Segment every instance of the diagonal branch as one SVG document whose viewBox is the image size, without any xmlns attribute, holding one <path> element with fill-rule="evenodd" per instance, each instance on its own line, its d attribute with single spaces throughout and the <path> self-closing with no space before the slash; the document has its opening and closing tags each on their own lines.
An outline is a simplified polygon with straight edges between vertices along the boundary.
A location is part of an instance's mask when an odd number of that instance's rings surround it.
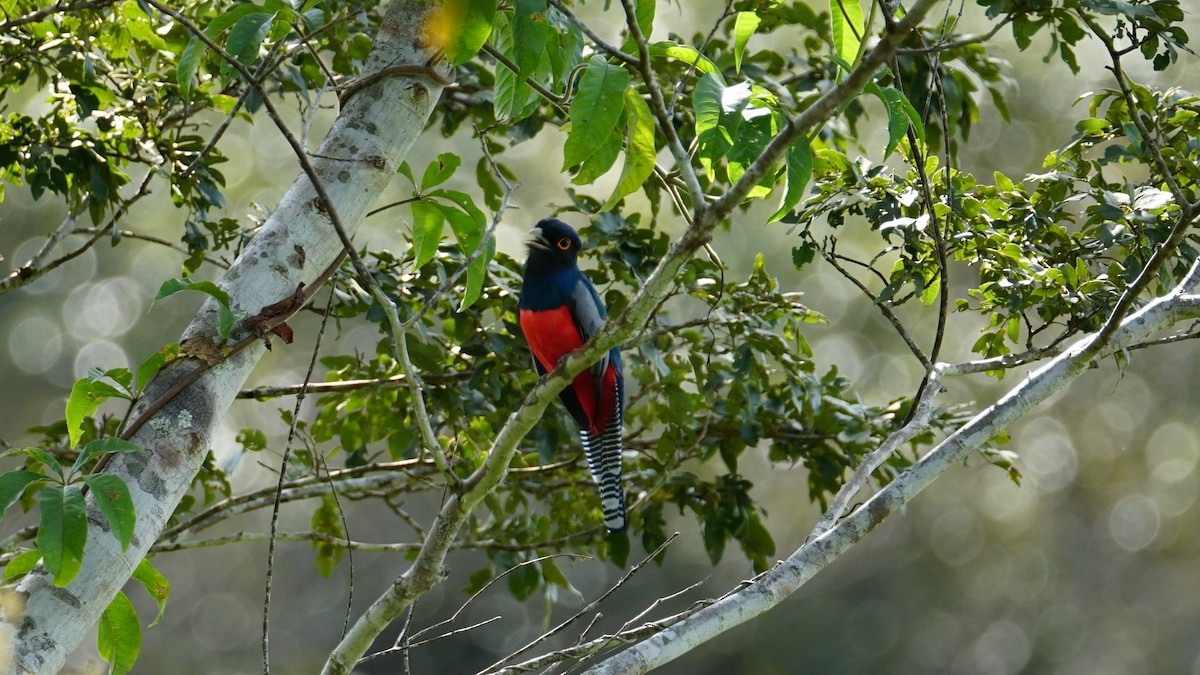
<svg viewBox="0 0 1200 675">
<path fill-rule="evenodd" d="M 787 559 L 749 585 L 689 615 L 667 629 L 610 658 L 587 672 L 595 674 L 642 673 L 667 663 L 708 640 L 769 610 L 801 587 L 815 575 L 939 477 L 1027 411 L 1035 407 L 1079 377 L 1095 361 L 1092 346 L 1099 334 L 1091 334 L 1077 341 L 1068 350 L 1032 374 L 1012 390 L 935 447 L 928 454 L 831 529 L 800 547 Z M 1112 334 L 1109 346 L 1119 348 L 1137 343 L 1177 322 L 1200 317 L 1200 260 L 1176 288 L 1127 317 Z"/>
</svg>

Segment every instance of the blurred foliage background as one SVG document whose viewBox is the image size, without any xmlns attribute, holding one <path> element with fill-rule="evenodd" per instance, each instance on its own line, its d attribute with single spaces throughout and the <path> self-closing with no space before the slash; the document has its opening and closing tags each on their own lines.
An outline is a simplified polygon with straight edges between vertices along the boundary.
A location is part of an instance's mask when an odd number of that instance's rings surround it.
<svg viewBox="0 0 1200 675">
<path fill-rule="evenodd" d="M 977 460 L 948 475 L 767 617 L 748 623 L 667 667 L 663 672 L 828 673 L 1200 673 L 1200 474 L 1191 343 L 1132 353 L 1122 369 L 1108 362 L 1010 430 L 1024 480 L 1019 487 L 1002 471 Z M 26 428 L 59 418 L 71 383 L 93 367 L 134 367 L 161 345 L 175 340 L 200 300 L 179 297 L 146 311 L 161 280 L 178 275 L 183 255 L 158 245 L 128 240 L 115 249 L 100 246 L 18 292 L 0 295 L 0 438 L 12 445 L 32 440 Z M 174 586 L 162 624 L 148 630 L 136 672 L 257 673 L 266 544 L 242 543 L 184 554 L 162 554 L 154 562 Z M 794 273 L 785 225 L 760 226 L 771 211 L 764 204 L 715 239 L 732 281 L 747 277 L 760 250 L 784 291 L 803 291 L 805 304 L 829 320 L 804 328 L 820 372 L 835 363 L 866 404 L 881 404 L 914 391 L 921 374 L 906 348 L 871 303 L 820 262 Z M 1006 125 L 985 101 L 960 159 L 963 169 L 985 177 L 995 169 L 1014 177 L 1040 171 L 1043 157 L 1072 134 L 1078 96 L 1110 83 L 1100 45 L 1086 39 L 1079 47 L 1081 74 L 1039 58 L 1049 44 L 1018 53 L 1004 30 L 990 42 L 1020 85 L 1007 92 L 1011 123 Z M 272 651 L 278 672 L 308 672 L 322 662 L 339 634 L 352 588 L 355 615 L 403 566 L 402 554 L 358 552 L 327 579 L 317 574 L 310 544 L 284 542 L 276 566 Z M 535 637 L 615 582 L 623 571 L 608 563 L 561 560 L 580 596 L 562 592 L 552 607 L 539 595 L 520 603 L 500 583 L 485 592 L 462 616 L 463 625 L 502 615 L 506 620 L 419 647 L 411 655 L 414 672 L 470 672 Z M 606 602 L 599 628 L 615 628 L 644 607 L 646 599 L 701 584 L 664 608 L 681 609 L 697 598 L 718 595 L 753 572 L 743 555 L 729 555 L 712 570 L 696 522 L 667 510 L 668 528 L 682 531 L 662 566 L 647 566 Z M 221 146 L 237 160 L 224 165 L 229 203 L 272 206 L 298 171 L 290 151 L 272 127 L 240 125 L 231 128 Z M 802 543 L 818 513 L 808 503 L 804 469 L 768 463 L 762 453 L 747 452 L 740 469 L 758 487 L 780 558 Z M 562 142 L 550 133 L 509 150 L 505 159 L 522 185 L 498 235 L 498 250 L 523 260 L 522 236 L 551 206 L 567 203 L 556 173 L 546 176 L 542 143 Z M 0 274 L 27 259 L 65 215 L 65 206 L 9 187 L 0 211 Z M 297 343 L 267 355 L 251 385 L 299 382 L 317 325 L 311 316 L 296 320 Z M 290 399 L 237 402 L 214 445 L 218 456 L 232 454 L 240 428 L 259 427 L 282 436 L 279 408 L 291 408 Z M 130 228 L 176 241 L 180 217 L 165 194 L 154 194 L 125 216 Z M 353 540 L 387 542 L 409 532 L 394 516 L 355 504 L 346 512 Z M 462 601 L 455 582 L 436 587 L 416 604 L 415 626 L 448 617 Z M 946 400 L 986 405 L 1022 374 L 1015 371 L 999 382 L 949 381 Z M 660 12 L 659 28 L 688 35 L 721 9 L 711 1 Z M 1167 75 L 1135 70 L 1133 79 L 1200 91 L 1198 58 L 1188 53 Z M 386 212 L 369 220 L 358 241 L 371 247 L 402 249 L 400 219 Z M 236 491 L 273 483 L 273 456 L 247 456 L 233 476 Z M 463 135 L 417 145 L 409 162 L 420 167 L 451 142 L 463 156 L 478 156 L 478 143 Z M 372 352 L 378 336 L 373 325 L 336 334 L 338 353 Z M 944 360 L 967 360 L 978 333 L 949 334 Z M 840 245 L 869 251 L 878 238 L 851 223 L 839 231 Z M 311 506 L 284 508 L 283 529 L 305 529 Z M 481 554 L 461 550 L 450 555 L 451 571 L 475 570 Z M 221 531 L 264 530 L 267 513 L 225 525 Z M 887 134 L 861 139 L 864 154 L 879 154 Z M 379 661 L 361 672 L 395 672 L 395 662 Z M 433 505 L 413 504 L 412 516 L 428 521 Z M 319 137 L 333 114 L 326 110 L 309 134 Z M 913 332 L 927 343 L 933 327 L 917 325 Z M 452 187 L 473 191 L 464 171 Z M 1185 26 L 1200 35 L 1200 21 L 1193 14 Z M 19 102 L 36 111 L 39 97 Z"/>
</svg>

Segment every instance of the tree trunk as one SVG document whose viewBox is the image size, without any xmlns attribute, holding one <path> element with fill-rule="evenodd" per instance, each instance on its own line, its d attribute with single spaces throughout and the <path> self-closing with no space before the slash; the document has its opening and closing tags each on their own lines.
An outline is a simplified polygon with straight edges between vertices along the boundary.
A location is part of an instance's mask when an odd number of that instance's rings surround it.
<svg viewBox="0 0 1200 675">
<path fill-rule="evenodd" d="M 73 582 L 59 589 L 40 565 L 0 602 L 0 665 L 12 672 L 57 672 L 155 542 L 204 460 L 217 427 L 265 349 L 259 341 L 212 368 L 157 410 L 131 439 L 146 450 L 135 454 L 114 456 L 103 471 L 123 478 L 132 492 L 137 519 L 133 542 L 123 553 L 89 497 L 89 535 L 82 569 Z M 349 234 L 357 228 L 424 127 L 443 89 L 433 78 L 390 75 L 355 90 L 311 161 L 332 203 L 323 205 L 307 175 L 300 174 L 273 214 L 218 283 L 228 292 L 236 316 L 251 316 L 294 293 L 301 282 L 309 286 L 335 259 L 343 247 L 327 213 L 334 209 Z M 390 6 L 364 70 L 369 73 L 400 64 L 426 65 L 434 48 L 422 44 L 423 24 L 433 6 L 416 0 L 398 0 Z M 150 382 L 130 418 L 135 419 L 166 391 L 201 365 L 196 358 L 184 358 L 168 366 Z M 197 314 L 182 337 L 218 341 L 216 328 L 217 306 L 210 300 Z M 238 326 L 231 340 L 246 335 L 246 329 Z"/>
</svg>

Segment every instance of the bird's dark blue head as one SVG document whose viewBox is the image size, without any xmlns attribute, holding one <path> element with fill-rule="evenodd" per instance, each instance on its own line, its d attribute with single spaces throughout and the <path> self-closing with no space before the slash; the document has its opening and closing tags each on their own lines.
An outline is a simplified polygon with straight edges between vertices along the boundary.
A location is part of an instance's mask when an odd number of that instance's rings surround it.
<svg viewBox="0 0 1200 675">
<path fill-rule="evenodd" d="M 529 253 L 526 264 L 526 275 L 550 274 L 559 270 L 574 267 L 582 247 L 581 239 L 572 227 L 555 218 L 547 218 L 542 220 L 530 231 L 526 241 Z"/>
</svg>

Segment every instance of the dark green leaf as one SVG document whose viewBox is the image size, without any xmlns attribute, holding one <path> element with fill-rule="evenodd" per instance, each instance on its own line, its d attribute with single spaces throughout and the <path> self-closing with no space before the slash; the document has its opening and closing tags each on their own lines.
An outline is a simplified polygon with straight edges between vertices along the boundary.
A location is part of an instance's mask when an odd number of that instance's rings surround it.
<svg viewBox="0 0 1200 675">
<path fill-rule="evenodd" d="M 412 230 L 412 236 L 415 259 L 414 267 L 421 268 L 435 256 L 442 236 L 444 225 L 443 209 L 438 204 L 423 200 L 417 200 L 410 204 L 413 217 Z"/>
<path fill-rule="evenodd" d="M 514 59 L 522 76 L 532 75 L 543 58 L 549 33 L 547 21 L 548 6 L 546 0 L 516 0 L 514 7 L 515 11 L 512 26 L 512 33 L 514 44 Z"/>
<path fill-rule="evenodd" d="M 45 567 L 54 576 L 54 584 L 59 587 L 66 586 L 78 573 L 81 567 L 87 536 L 86 505 L 80 488 L 75 485 L 49 485 L 41 491 L 39 499 L 40 518 L 37 540 L 38 547 L 42 554 Z"/>
<path fill-rule="evenodd" d="M 192 36 L 180 56 L 176 69 L 176 80 L 180 90 L 182 98 L 187 99 L 190 94 L 193 79 L 199 63 L 207 47 L 196 36 Z"/>
<path fill-rule="evenodd" d="M 108 522 L 110 531 L 121 544 L 123 552 L 127 549 L 132 538 L 136 522 L 133 504 L 128 487 L 120 477 L 110 474 L 99 473 L 87 476 L 84 480 L 91 490 L 95 502 Z"/>
<path fill-rule="evenodd" d="M 811 149 L 807 138 L 802 138 L 789 148 L 786 159 L 787 165 L 787 187 L 784 199 L 779 208 L 767 221 L 773 222 L 788 214 L 803 197 L 804 191 L 812 175 L 813 163 Z M 809 254 L 811 260 L 811 250 Z"/>
<path fill-rule="evenodd" d="M 8 472 L 0 475 L 0 517 L 4 516 L 3 512 L 18 500 L 28 486 L 36 481 L 49 480 L 46 476 L 32 471 L 22 470 Z"/>
<path fill-rule="evenodd" d="M 714 75 L 724 86 L 724 80 L 720 70 L 714 63 L 691 46 L 683 45 L 668 41 L 661 41 L 651 45 L 650 50 L 651 56 L 670 58 L 684 62 L 695 67 L 698 72 Z"/>
<path fill-rule="evenodd" d="M 93 456 L 114 453 L 139 452 L 143 449 L 135 443 L 116 437 L 110 437 L 89 442 L 83 449 L 78 456 L 70 471 L 72 475 L 77 473 L 84 468 L 87 463 Z"/>
</svg>

